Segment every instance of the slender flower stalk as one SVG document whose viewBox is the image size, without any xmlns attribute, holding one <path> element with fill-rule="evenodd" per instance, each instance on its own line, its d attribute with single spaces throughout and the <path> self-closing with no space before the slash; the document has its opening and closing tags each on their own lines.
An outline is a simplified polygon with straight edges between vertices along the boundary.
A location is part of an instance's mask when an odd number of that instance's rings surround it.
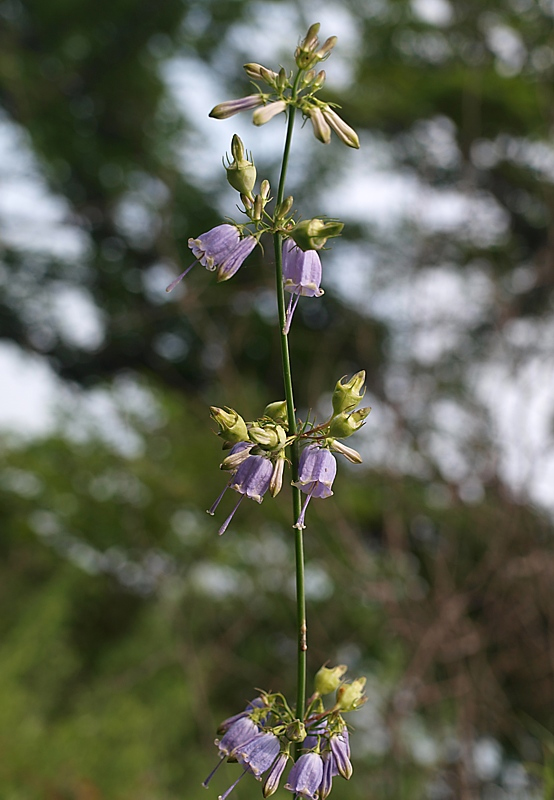
<svg viewBox="0 0 554 800">
<path fill-rule="evenodd" d="M 307 633 L 306 606 L 304 582 L 304 559 L 303 530 L 296 528 L 295 533 L 297 623 L 297 694 L 296 713 L 299 718 L 303 717 L 305 707 L 306 691 Z M 297 429 L 288 337 L 284 332 L 287 319 L 283 282 L 282 237 L 277 231 L 274 235 L 274 243 L 276 270 L 276 287 L 279 319 L 281 352 L 289 434 L 293 436 Z M 276 208 L 283 203 L 285 196 L 285 184 L 295 119 L 295 106 L 293 101 L 288 107 L 288 121 L 276 202 Z M 298 480 L 298 446 L 295 441 L 290 448 L 290 458 L 293 483 Z M 299 489 L 294 484 L 292 490 L 293 508 L 293 516 L 295 521 L 299 518 L 301 511 L 301 498 Z M 303 70 L 299 68 L 293 84 L 291 98 L 295 101 Z"/>
</svg>

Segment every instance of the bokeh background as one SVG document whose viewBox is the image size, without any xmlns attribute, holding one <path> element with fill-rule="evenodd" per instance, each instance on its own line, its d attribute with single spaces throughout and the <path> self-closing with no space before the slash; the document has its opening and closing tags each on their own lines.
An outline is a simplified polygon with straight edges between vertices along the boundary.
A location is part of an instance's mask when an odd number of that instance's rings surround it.
<svg viewBox="0 0 554 800">
<path fill-rule="evenodd" d="M 259 175 L 275 183 L 284 133 L 283 118 L 254 130 L 248 116 L 217 122 L 206 117 L 213 104 L 251 91 L 241 64 L 292 65 L 292 51 L 310 23 L 321 21 L 323 37 L 339 36 L 322 98 L 342 104 L 344 118 L 360 132 L 361 151 L 317 143 L 308 124 L 294 138 L 289 187 L 304 216 L 327 214 L 346 221 L 345 235 L 323 254 L 325 297 L 300 302 L 291 342 L 299 413 L 328 414 L 331 388 L 339 377 L 366 368 L 372 415 L 353 443 L 365 456 L 362 468 L 341 463 L 333 499 L 311 505 L 307 536 L 310 672 L 329 659 L 368 677 L 368 704 L 353 717 L 354 779 L 336 781 L 333 798 L 378 800 L 554 798 L 554 559 L 552 516 L 554 509 L 554 150 L 553 146 L 554 6 L 551 0 L 363 0 L 271 2 L 240 0 L 79 0 L 0 0 L 0 554 L 0 796 L 5 800 L 170 800 L 209 797 L 199 784 L 215 763 L 214 730 L 219 720 L 243 707 L 257 686 L 294 694 L 294 598 L 289 496 L 243 505 L 229 532 L 219 540 L 216 522 L 204 513 L 224 485 L 208 405 L 232 405 L 249 419 L 282 395 L 270 255 L 254 254 L 233 280 L 220 286 L 200 267 L 169 297 L 164 286 L 191 261 L 187 241 L 233 214 L 236 202 L 219 161 L 236 131 L 255 154 Z M 209 789 L 214 798 L 237 776 L 237 768 L 224 766 Z M 243 781 L 236 798 L 261 797 L 258 783 Z"/>
</svg>

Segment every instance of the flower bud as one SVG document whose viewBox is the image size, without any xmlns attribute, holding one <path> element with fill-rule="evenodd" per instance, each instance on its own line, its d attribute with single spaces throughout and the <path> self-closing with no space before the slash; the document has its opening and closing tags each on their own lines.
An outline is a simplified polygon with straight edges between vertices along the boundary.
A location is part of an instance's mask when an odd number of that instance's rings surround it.
<svg viewBox="0 0 554 800">
<path fill-rule="evenodd" d="M 345 376 L 338 381 L 334 390 L 332 398 L 333 411 L 335 415 L 355 408 L 365 395 L 365 389 L 364 385 L 366 377 L 365 369 L 355 373 L 349 381 L 344 382 Z"/>
<path fill-rule="evenodd" d="M 266 179 L 262 181 L 260 189 L 260 193 L 264 201 L 268 201 L 270 192 L 270 185 L 269 181 Z"/>
<path fill-rule="evenodd" d="M 254 205 L 251 199 L 245 195 L 241 193 L 240 198 L 242 203 L 243 203 L 245 210 L 252 210 Z"/>
<path fill-rule="evenodd" d="M 336 707 L 340 710 L 346 712 L 354 710 L 362 705 L 367 701 L 367 697 L 363 693 L 366 682 L 366 677 L 361 677 L 350 683 L 344 683 L 337 689 L 337 698 Z"/>
<path fill-rule="evenodd" d="M 274 87 L 278 76 L 275 72 L 257 63 L 249 63 L 244 65 L 244 68 L 248 76 L 254 80 L 263 80 L 270 86 Z"/>
<path fill-rule="evenodd" d="M 325 82 L 326 78 L 326 72 L 322 69 L 315 78 L 313 85 L 313 90 L 316 91 L 322 87 Z"/>
<path fill-rule="evenodd" d="M 315 50 L 319 42 L 317 36 L 320 29 L 320 23 L 314 23 L 309 28 L 305 37 L 302 41 L 299 46 L 301 50 L 311 51 Z"/>
<path fill-rule="evenodd" d="M 286 71 L 283 66 L 279 72 L 277 78 L 277 88 L 281 90 L 281 91 L 285 89 L 287 85 L 288 81 Z"/>
<path fill-rule="evenodd" d="M 263 426 L 252 425 L 248 431 L 250 440 L 264 449 L 273 450 L 284 446 L 286 439 L 286 433 L 283 427 L 277 424 L 270 424 Z"/>
<path fill-rule="evenodd" d="M 210 414 L 212 418 L 218 425 L 220 429 L 218 433 L 225 441 L 234 443 L 248 441 L 248 432 L 246 424 L 243 418 L 234 410 L 228 407 L 221 408 L 215 407 L 210 407 Z"/>
<path fill-rule="evenodd" d="M 318 60 L 323 60 L 328 57 L 331 51 L 334 47 L 337 41 L 337 36 L 331 36 L 325 41 L 323 45 L 315 54 Z"/>
<path fill-rule="evenodd" d="M 252 199 L 252 193 L 256 180 L 257 172 L 253 162 L 247 159 L 245 153 L 243 144 L 238 135 L 234 134 L 232 139 L 231 148 L 233 159 L 226 168 L 228 181 L 232 187 L 242 194 Z"/>
<path fill-rule="evenodd" d="M 269 417 L 276 422 L 288 424 L 287 405 L 285 400 L 282 401 L 276 401 L 267 405 L 264 410 L 263 416 Z"/>
<path fill-rule="evenodd" d="M 275 219 L 282 219 L 286 217 L 290 212 L 292 208 L 294 201 L 293 196 L 287 196 L 283 201 L 275 210 Z"/>
<path fill-rule="evenodd" d="M 324 222 L 320 219 L 315 218 L 310 220 L 304 220 L 298 223 L 289 234 L 298 246 L 304 251 L 313 249 L 318 250 L 324 246 L 328 238 L 340 235 L 344 225 L 336 221 Z"/>
<path fill-rule="evenodd" d="M 353 412 L 342 412 L 334 417 L 331 422 L 329 430 L 331 437 L 342 438 L 346 438 L 356 432 L 364 425 L 365 419 L 370 414 L 371 408 L 367 407 Z"/>
<path fill-rule="evenodd" d="M 351 462 L 359 465 L 363 460 L 359 452 L 336 439 L 328 439 L 327 442 L 330 448 L 330 449 L 343 455 Z"/>
<path fill-rule="evenodd" d="M 315 689 L 317 693 L 323 696 L 332 693 L 340 686 L 342 679 L 348 668 L 346 665 L 340 665 L 333 668 L 327 668 L 326 666 L 322 666 L 315 676 Z"/>
<path fill-rule="evenodd" d="M 302 85 L 305 87 L 309 85 L 315 80 L 316 74 L 314 69 L 311 69 L 304 74 L 302 78 Z"/>
<path fill-rule="evenodd" d="M 226 119 L 244 110 L 252 109 L 262 104 L 265 97 L 261 94 L 255 94 L 235 100 L 227 101 L 217 105 L 210 111 L 209 116 L 216 119 Z"/>
<path fill-rule="evenodd" d="M 263 201 L 262 196 L 258 194 L 255 198 L 253 210 L 252 215 L 252 220 L 261 220 L 263 211 Z"/>
<path fill-rule="evenodd" d="M 315 137 L 323 143 L 328 144 L 331 138 L 331 129 L 323 114 L 322 110 L 318 106 L 313 106 L 307 112 L 312 124 L 313 130 Z"/>
<path fill-rule="evenodd" d="M 288 752 L 281 752 L 271 767 L 263 785 L 262 790 L 263 797 L 267 798 L 274 794 L 277 791 L 281 777 L 287 765 L 289 757 Z"/>
<path fill-rule="evenodd" d="M 285 111 L 287 103 L 283 100 L 279 100 L 256 109 L 253 114 L 253 123 L 257 126 L 261 126 L 269 121 L 278 114 Z"/>
<path fill-rule="evenodd" d="M 332 108 L 328 107 L 322 111 L 324 118 L 330 127 L 344 144 L 355 149 L 359 149 L 360 145 L 358 135 Z"/>
<path fill-rule="evenodd" d="M 283 481 L 283 476 L 285 460 L 284 456 L 281 452 L 275 461 L 269 487 L 270 493 L 274 498 L 281 490 Z"/>
<path fill-rule="evenodd" d="M 314 53 L 320 43 L 317 36 L 320 28 L 320 23 L 315 23 L 309 28 L 305 37 L 301 42 L 295 52 L 295 58 L 297 66 L 301 69 L 305 70 L 310 68 L 318 59 L 314 57 Z"/>
<path fill-rule="evenodd" d="M 296 742 L 300 742 L 304 741 L 307 735 L 304 723 L 301 720 L 297 719 L 290 723 L 287 727 L 285 731 L 286 737 L 291 741 Z"/>
</svg>

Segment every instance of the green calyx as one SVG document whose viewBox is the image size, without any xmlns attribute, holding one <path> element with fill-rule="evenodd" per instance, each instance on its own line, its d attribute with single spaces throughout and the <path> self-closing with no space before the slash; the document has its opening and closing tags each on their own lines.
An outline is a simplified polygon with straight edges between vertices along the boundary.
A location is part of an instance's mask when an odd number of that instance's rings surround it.
<svg viewBox="0 0 554 800">
<path fill-rule="evenodd" d="M 252 200 L 253 198 L 252 192 L 256 183 L 257 171 L 252 159 L 248 160 L 243 144 L 239 136 L 234 134 L 232 140 L 231 147 L 231 151 L 233 158 L 226 167 L 227 179 L 230 185 L 237 191 Z"/>
<path fill-rule="evenodd" d="M 326 222 L 315 217 L 314 219 L 301 221 L 290 231 L 289 235 L 302 250 L 318 250 L 323 248 L 328 238 L 339 236 L 345 224 L 337 221 L 332 221 Z"/>
</svg>

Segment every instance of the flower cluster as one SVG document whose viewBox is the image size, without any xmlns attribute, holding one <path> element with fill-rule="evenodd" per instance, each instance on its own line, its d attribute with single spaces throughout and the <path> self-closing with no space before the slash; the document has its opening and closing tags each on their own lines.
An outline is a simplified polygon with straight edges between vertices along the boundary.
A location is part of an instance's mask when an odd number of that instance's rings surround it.
<svg viewBox="0 0 554 800">
<path fill-rule="evenodd" d="M 276 72 L 256 63 L 248 63 L 243 67 L 256 86 L 257 92 L 239 99 L 223 102 L 212 109 L 210 116 L 217 119 L 226 119 L 245 110 L 253 110 L 253 123 L 258 126 L 266 123 L 292 105 L 300 109 L 305 118 L 310 119 L 316 139 L 324 143 L 330 143 L 332 130 L 344 144 L 353 148 L 359 148 L 359 140 L 357 134 L 334 110 L 336 105 L 321 101 L 315 96 L 325 83 L 326 75 L 324 70 L 316 71 L 317 65 L 328 58 L 337 41 L 337 36 L 329 37 L 321 46 L 318 39 L 319 23 L 315 23 L 309 29 L 306 35 L 295 50 L 295 59 L 298 70 L 296 79 L 283 68 Z M 257 84 L 261 82 L 264 86 L 264 92 Z"/>
<path fill-rule="evenodd" d="M 219 535 L 224 533 L 245 496 L 260 503 L 267 492 L 275 497 L 282 488 L 287 447 L 296 441 L 303 447 L 300 458 L 298 480 L 293 483 L 307 496 L 295 527 L 305 528 L 305 513 L 311 498 L 326 498 L 332 495 L 332 486 L 337 469 L 334 452 L 340 453 L 353 463 L 362 463 L 360 454 L 340 441 L 360 429 L 371 409 L 367 407 L 355 410 L 364 396 L 365 371 L 360 371 L 347 381 L 343 378 L 338 381 L 332 396 L 333 413 L 324 424 L 307 423 L 300 426 L 295 436 L 288 436 L 287 406 L 285 401 L 277 401 L 266 406 L 262 418 L 247 423 L 234 409 L 211 407 L 211 416 L 218 425 L 220 435 L 229 454 L 222 460 L 221 469 L 231 472 L 231 478 L 207 513 L 213 515 L 228 488 L 234 489 L 240 496 L 233 509 L 219 529 Z"/>
<path fill-rule="evenodd" d="M 214 774 L 224 761 L 238 762 L 242 769 L 241 773 L 218 800 L 226 800 L 241 779 L 248 773 L 261 782 L 264 799 L 275 794 L 290 760 L 294 762 L 283 788 L 306 800 L 325 800 L 331 792 L 333 777 L 340 776 L 348 780 L 353 772 L 350 760 L 349 733 L 342 715 L 361 706 L 367 699 L 364 695 L 365 677 L 349 683 L 342 680 L 347 668 L 341 665 L 331 669 L 323 666 L 316 675 L 314 693 L 308 703 L 305 717 L 300 721 L 282 693 L 263 693 L 249 703 L 243 711 L 223 721 L 218 729 L 221 739 L 214 740 L 218 750 L 219 762 L 202 784 L 207 788 Z M 322 697 L 336 692 L 334 704 L 326 710 Z M 291 751 L 293 743 L 298 743 L 296 762 Z"/>
</svg>

